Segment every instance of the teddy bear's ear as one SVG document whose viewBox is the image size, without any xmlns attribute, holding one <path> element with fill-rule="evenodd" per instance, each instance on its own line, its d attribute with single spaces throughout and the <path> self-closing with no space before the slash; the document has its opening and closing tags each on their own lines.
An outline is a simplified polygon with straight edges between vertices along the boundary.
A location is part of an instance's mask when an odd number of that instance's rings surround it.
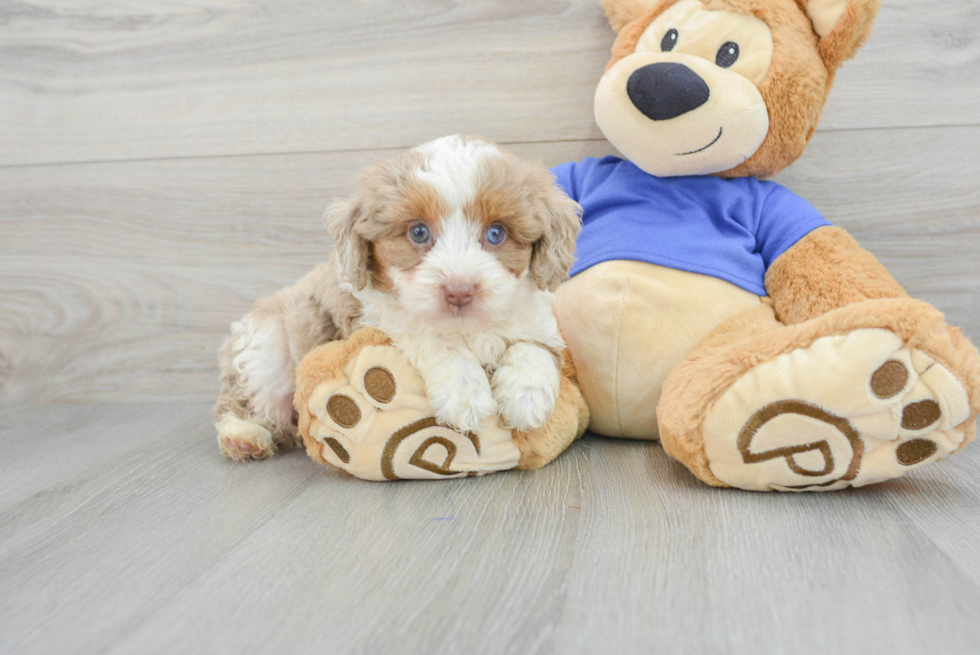
<svg viewBox="0 0 980 655">
<path fill-rule="evenodd" d="M 662 0 L 602 0 L 602 5 L 611 26 L 616 32 L 620 31 L 630 22 L 636 18 L 644 14 Z"/>
<path fill-rule="evenodd" d="M 834 72 L 842 62 L 853 56 L 871 33 L 872 24 L 880 7 L 880 0 L 797 0 L 811 22 L 816 33 L 820 37 L 819 44 L 820 54 L 828 70 Z"/>
</svg>

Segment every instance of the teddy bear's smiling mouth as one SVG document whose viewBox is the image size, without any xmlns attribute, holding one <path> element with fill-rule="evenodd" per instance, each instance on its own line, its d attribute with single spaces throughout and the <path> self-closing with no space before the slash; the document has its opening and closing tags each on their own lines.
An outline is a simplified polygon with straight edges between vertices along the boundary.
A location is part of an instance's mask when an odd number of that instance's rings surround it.
<svg viewBox="0 0 980 655">
<path fill-rule="evenodd" d="M 694 154 L 701 152 L 709 148 L 715 144 L 722 136 L 723 128 L 720 127 L 717 135 L 711 142 L 704 146 L 698 149 L 692 151 L 681 153 L 676 153 L 675 156 L 682 156 Z"/>
</svg>

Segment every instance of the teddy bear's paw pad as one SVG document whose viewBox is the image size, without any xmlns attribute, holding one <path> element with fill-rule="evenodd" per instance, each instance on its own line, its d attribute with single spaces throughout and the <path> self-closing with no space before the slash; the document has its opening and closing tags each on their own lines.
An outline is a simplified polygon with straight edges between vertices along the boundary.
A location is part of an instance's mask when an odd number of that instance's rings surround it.
<svg viewBox="0 0 980 655">
<path fill-rule="evenodd" d="M 965 439 L 965 423 L 970 413 L 966 389 L 948 370 L 921 351 L 906 347 L 900 338 L 885 329 L 861 329 L 845 335 L 820 338 L 810 346 L 786 353 L 754 368 L 737 380 L 721 397 L 707 416 L 704 427 L 705 452 L 712 472 L 724 483 L 744 489 L 793 491 L 832 490 L 881 482 L 935 461 L 955 451 Z"/>
<path fill-rule="evenodd" d="M 363 348 L 346 366 L 342 376 L 324 381 L 317 386 L 309 398 L 310 437 L 320 444 L 320 456 L 331 464 L 361 478 L 373 480 L 420 479 L 443 479 L 478 475 L 516 467 L 521 455 L 508 430 L 501 427 L 494 418 L 484 421 L 477 431 L 460 432 L 439 424 L 427 399 L 422 379 L 399 350 L 390 346 L 371 346 Z"/>
</svg>

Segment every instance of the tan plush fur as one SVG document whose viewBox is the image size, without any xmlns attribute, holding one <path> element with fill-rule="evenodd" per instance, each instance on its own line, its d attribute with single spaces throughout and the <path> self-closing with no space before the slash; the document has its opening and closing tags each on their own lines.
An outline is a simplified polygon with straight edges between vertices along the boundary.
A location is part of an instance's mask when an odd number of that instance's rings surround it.
<svg viewBox="0 0 980 655">
<path fill-rule="evenodd" d="M 833 32 L 823 39 L 818 38 L 801 5 L 794 0 L 705 0 L 704 5 L 710 9 L 721 9 L 753 15 L 764 21 L 772 31 L 774 48 L 771 67 L 759 90 L 769 110 L 770 128 L 764 142 L 750 158 L 738 166 L 717 175 L 727 178 L 753 176 L 762 178 L 774 175 L 797 159 L 814 133 L 837 69 L 842 62 L 853 55 L 870 34 L 871 26 L 879 4 L 878 0 L 852 0 Z M 606 69 L 633 52 L 642 33 L 655 19 L 679 0 L 664 0 L 618 29 L 623 16 L 632 15 L 636 8 L 636 4 L 611 1 L 604 3 L 612 25 L 619 33 Z"/>
<path fill-rule="evenodd" d="M 776 320 L 771 307 L 767 306 L 741 314 L 713 332 L 666 381 L 658 410 L 661 438 L 665 451 L 682 462 L 703 481 L 715 486 L 725 486 L 711 472 L 704 453 L 702 436 L 705 417 L 721 395 L 740 377 L 751 369 L 784 353 L 807 347 L 821 337 L 847 334 L 857 329 L 878 328 L 888 330 L 901 337 L 907 346 L 920 350 L 950 370 L 967 390 L 972 414 L 964 425 L 967 432 L 964 445 L 974 437 L 976 420 L 980 406 L 980 353 L 957 329 L 947 326 L 941 313 L 926 303 L 908 298 L 864 300 L 838 309 L 797 325 L 785 326 Z"/>
<path fill-rule="evenodd" d="M 960 448 L 975 437 L 975 421 L 980 411 L 980 355 L 959 330 L 947 325 L 942 314 L 924 302 L 912 300 L 878 260 L 862 248 L 840 227 L 821 227 L 783 253 L 769 268 L 764 282 L 769 295 L 760 306 L 735 315 L 710 333 L 666 379 L 656 412 L 663 448 L 709 485 L 726 486 L 711 470 L 705 444 L 705 423 L 723 395 L 752 370 L 783 355 L 807 349 L 826 337 L 843 337 L 859 330 L 882 330 L 898 337 L 904 350 L 930 357 L 964 389 L 970 417 L 956 428 L 966 432 Z M 813 134 L 839 65 L 854 55 L 870 34 L 880 0 L 849 0 L 835 23 L 832 3 L 812 8 L 820 20 L 821 38 L 807 16 L 808 0 L 701 0 L 704 9 L 741 12 L 763 20 L 772 32 L 773 50 L 771 66 L 758 88 L 769 114 L 769 131 L 759 149 L 739 166 L 716 174 L 722 177 L 769 176 L 791 164 L 802 152 Z M 607 69 L 632 54 L 648 25 L 681 0 L 664 0 L 646 6 L 630 0 L 603 0 L 611 24 L 618 32 Z M 786 361 L 788 366 L 821 364 L 800 356 Z M 788 376 L 807 377 L 806 368 L 789 371 Z M 851 364 L 849 360 L 838 363 L 843 371 Z"/>
<path fill-rule="evenodd" d="M 602 0 L 602 4 L 608 20 L 613 29 L 618 32 L 635 19 L 651 10 L 654 5 L 659 4 L 660 0 Z"/>
<path fill-rule="evenodd" d="M 822 227 L 810 233 L 777 259 L 768 270 L 765 279 L 766 288 L 773 300 L 776 319 L 785 324 L 799 323 L 843 306 L 870 299 L 907 297 L 906 293 L 885 268 L 872 254 L 862 248 L 844 229 L 837 227 Z"/>
<path fill-rule="evenodd" d="M 590 408 L 590 429 L 605 436 L 656 440 L 656 409 L 663 383 L 669 375 L 704 338 L 730 317 L 759 304 L 759 297 L 720 279 L 640 262 L 620 260 L 600 263 L 575 276 L 559 289 L 556 310 L 568 347 L 574 355 L 581 390 Z"/>
<path fill-rule="evenodd" d="M 832 74 L 846 59 L 852 58 L 870 35 L 874 18 L 880 8 L 880 0 L 851 0 L 847 5 L 842 15 L 831 33 L 825 37 L 820 39 L 819 46 L 820 53 L 826 67 Z"/>
<path fill-rule="evenodd" d="M 320 464 L 328 464 L 321 454 L 321 444 L 310 436 L 310 423 L 314 417 L 310 412 L 308 401 L 316 386 L 323 380 L 341 377 L 344 368 L 353 356 L 366 346 L 377 345 L 389 345 L 392 341 L 382 332 L 372 328 L 363 328 L 358 330 L 347 339 L 326 344 L 318 350 L 316 357 L 308 356 L 303 359 L 296 373 L 296 389 L 293 401 L 298 417 L 298 430 L 309 456 Z"/>
</svg>

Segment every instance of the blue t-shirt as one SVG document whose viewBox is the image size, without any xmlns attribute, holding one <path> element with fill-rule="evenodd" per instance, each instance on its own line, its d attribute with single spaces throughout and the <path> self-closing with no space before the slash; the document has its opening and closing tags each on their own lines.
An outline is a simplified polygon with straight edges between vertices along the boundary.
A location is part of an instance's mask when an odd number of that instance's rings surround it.
<svg viewBox="0 0 980 655">
<path fill-rule="evenodd" d="M 562 164 L 552 169 L 561 188 L 583 207 L 583 228 L 577 242 L 577 260 L 570 271 L 573 276 L 601 262 L 612 260 L 635 260 L 720 278 L 758 295 L 766 295 L 764 284 L 765 272 L 775 259 L 812 230 L 829 224 L 809 203 L 778 184 L 751 178 L 722 179 L 714 176 L 695 176 L 659 178 L 644 172 L 628 161 L 609 156 Z"/>
</svg>

